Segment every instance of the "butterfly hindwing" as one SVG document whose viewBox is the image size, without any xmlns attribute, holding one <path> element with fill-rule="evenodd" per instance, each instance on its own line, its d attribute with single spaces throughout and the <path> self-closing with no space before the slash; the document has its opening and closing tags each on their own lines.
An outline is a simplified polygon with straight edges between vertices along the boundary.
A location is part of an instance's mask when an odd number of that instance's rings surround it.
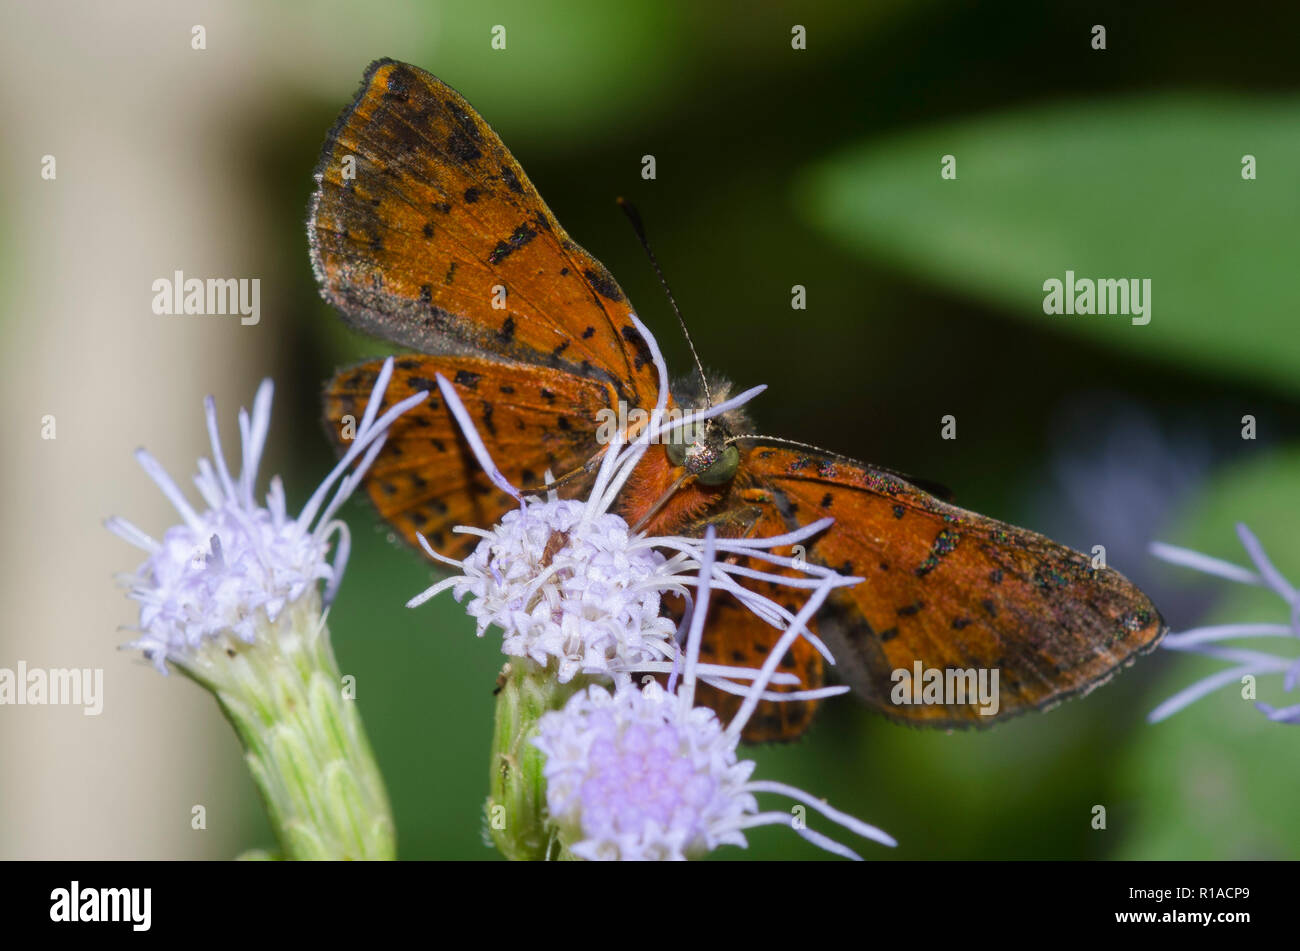
<svg viewBox="0 0 1300 951">
<path fill-rule="evenodd" d="M 705 635 L 701 648 L 702 662 L 742 668 L 761 668 L 783 633 L 764 622 L 729 593 L 715 591 L 710 598 Z M 767 742 L 793 739 L 803 734 L 811 724 L 818 701 L 760 701 L 741 734 L 745 742 Z M 701 534 L 703 524 L 711 524 L 723 535 L 766 537 L 786 532 L 786 527 L 775 507 L 742 505 L 721 510 L 687 530 L 689 534 Z M 776 672 L 798 676 L 800 683 L 793 687 L 773 686 L 776 691 L 816 689 L 824 685 L 823 657 L 806 639 L 797 639 L 777 664 Z M 790 587 L 753 579 L 737 578 L 745 587 L 785 608 L 793 616 L 802 606 L 803 595 Z M 713 709 L 724 724 L 730 721 L 741 705 L 742 697 L 703 684 L 697 692 L 698 700 Z M 736 559 L 741 566 L 776 574 L 797 575 L 801 573 L 751 559 Z"/>
<path fill-rule="evenodd" d="M 1094 568 L 1089 558 L 1045 537 L 947 504 L 897 477 L 845 459 L 781 447 L 750 446 L 742 464 L 792 526 L 830 515 L 837 521 L 809 544 L 808 558 L 866 580 L 836 594 L 817 622 L 837 658 L 839 671 L 874 708 L 895 720 L 938 726 L 982 725 L 1090 691 L 1139 654 L 1154 648 L 1167 629 L 1159 613 L 1143 593 L 1112 568 Z M 997 711 L 981 715 L 979 703 L 894 703 L 895 670 L 914 672 L 917 660 L 926 669 L 998 670 L 999 690 Z"/>
<path fill-rule="evenodd" d="M 716 588 L 711 592 L 700 658 L 705 663 L 737 668 L 761 669 L 783 633 L 763 620 L 731 594 Z M 776 506 L 746 503 L 743 493 L 726 492 L 714 510 L 679 527 L 684 535 L 699 537 L 711 526 L 720 537 L 768 537 L 786 532 L 785 524 Z M 796 739 L 810 726 L 819 701 L 766 701 L 760 701 L 741 734 L 745 742 L 769 742 Z M 799 677 L 798 685 L 770 685 L 772 691 L 809 690 L 824 686 L 824 660 L 816 648 L 804 638 L 797 639 L 778 662 L 777 673 Z M 794 615 L 801 609 L 804 595 L 790 587 L 739 575 L 734 580 Z M 715 711 L 723 723 L 729 722 L 739 709 L 744 698 L 702 683 L 696 691 L 697 700 Z M 802 577 L 802 573 L 760 560 L 729 556 L 728 563 L 771 574 Z"/>
<path fill-rule="evenodd" d="M 429 400 L 400 417 L 389 430 L 385 444 L 367 475 L 364 485 L 379 514 L 393 525 L 409 543 L 417 544 L 416 533 L 423 533 L 438 552 L 463 558 L 478 540 L 476 536 L 452 533 L 455 525 L 490 527 L 516 502 L 488 480 L 443 401 L 435 380 L 437 373 L 450 380 L 496 464 L 517 488 L 540 486 L 548 469 L 558 476 L 579 468 L 597 452 L 597 423 L 599 411 L 611 408 L 616 397 L 610 384 L 526 364 L 508 364 L 486 358 L 415 355 L 398 356 L 381 411 L 417 391 L 429 391 Z M 383 361 L 371 361 L 342 370 L 325 389 L 326 428 L 341 453 L 362 414 Z M 564 487 L 569 494 L 583 489 L 581 478 Z"/>
</svg>

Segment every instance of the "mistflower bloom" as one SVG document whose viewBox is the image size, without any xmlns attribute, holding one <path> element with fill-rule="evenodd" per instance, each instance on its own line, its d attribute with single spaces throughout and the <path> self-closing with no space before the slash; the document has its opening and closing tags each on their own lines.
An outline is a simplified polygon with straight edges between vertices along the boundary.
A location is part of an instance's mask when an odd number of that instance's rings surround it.
<svg viewBox="0 0 1300 951">
<path fill-rule="evenodd" d="M 380 449 L 389 424 L 428 394 L 415 394 L 391 409 L 379 420 L 374 419 L 392 370 L 391 358 L 384 367 L 349 450 L 317 489 L 295 519 L 287 514 L 283 484 L 278 476 L 272 477 L 264 508 L 254 499 L 254 489 L 269 430 L 274 383 L 264 379 L 257 392 L 251 416 L 241 408 L 239 418 L 244 461 L 237 480 L 231 475 L 222 452 L 213 397 L 205 399 L 205 416 L 214 459 L 199 459 L 195 485 L 208 508 L 198 512 L 155 458 L 143 448 L 136 451 L 138 461 L 183 518 L 157 541 L 123 518 L 111 517 L 104 523 L 110 531 L 147 552 L 148 557 L 128 580 L 130 596 L 141 603 L 138 638 L 126 646 L 141 649 L 163 674 L 168 660 L 185 667 L 205 642 L 228 634 L 250 645 L 263 618 L 274 623 L 286 608 L 325 582 L 324 601 L 330 604 L 341 580 L 350 547 L 347 525 L 333 516 L 359 483 Z M 332 541 L 338 537 L 334 562 L 328 560 Z M 337 482 L 334 497 L 325 502 Z"/>
<path fill-rule="evenodd" d="M 281 479 L 272 478 L 264 507 L 253 496 L 269 430 L 273 387 L 269 378 L 259 386 L 251 413 L 239 411 L 243 460 L 237 478 L 230 473 L 220 444 L 214 400 L 206 399 L 205 410 L 213 459 L 200 459 L 195 482 L 205 507 L 196 509 L 148 451 L 137 450 L 138 460 L 182 518 L 157 541 L 123 518 L 109 518 L 106 527 L 147 553 L 147 558 L 127 580 L 130 596 L 141 603 L 137 637 L 125 647 L 138 648 L 164 674 L 169 663 L 213 692 L 243 741 L 249 765 L 266 801 L 285 858 L 368 858 L 393 856 L 393 828 L 386 795 L 353 702 L 345 692 L 330 645 L 323 610 L 339 588 L 350 547 L 347 527 L 334 517 L 380 450 L 389 424 L 428 395 L 415 394 L 376 418 L 392 369 L 391 358 L 384 366 L 350 448 L 295 518 L 288 514 Z"/>
<path fill-rule="evenodd" d="M 660 593 L 666 586 L 661 577 L 666 558 L 654 548 L 632 545 L 627 523 L 613 513 L 588 513 L 586 502 L 553 498 L 524 500 L 521 509 L 509 511 L 460 566 L 463 573 L 449 584 L 458 602 L 468 596 L 467 612 L 476 619 L 480 638 L 491 624 L 504 631 L 503 653 L 528 658 L 544 666 L 554 658 L 558 682 L 567 683 L 578 671 L 609 672 L 612 665 L 644 663 L 669 657 L 676 624 L 660 614 Z M 553 538 L 565 538 L 544 566 L 539 558 Z"/>
<path fill-rule="evenodd" d="M 1151 546 L 1152 553 L 1163 560 L 1237 582 L 1271 589 L 1285 602 L 1288 623 L 1248 623 L 1207 626 L 1167 635 L 1162 646 L 1168 649 L 1201 654 L 1228 662 L 1234 665 L 1192 684 L 1158 706 L 1148 717 L 1150 723 L 1163 720 L 1204 696 L 1227 685 L 1240 682 L 1243 677 L 1282 673 L 1284 690 L 1291 691 L 1300 677 L 1300 655 L 1280 656 L 1257 650 L 1222 646 L 1225 642 L 1250 638 L 1282 638 L 1293 646 L 1300 635 L 1300 594 L 1270 561 L 1256 536 L 1243 523 L 1236 526 L 1239 539 L 1254 565 L 1253 570 L 1186 549 L 1157 542 Z M 1300 704 L 1280 708 L 1258 701 L 1255 706 L 1272 721 L 1300 724 Z"/>
<path fill-rule="evenodd" d="M 814 590 L 757 673 L 735 718 L 725 728 L 711 709 L 693 704 L 699 653 L 707 605 L 711 571 L 702 570 L 682 667 L 682 685 L 674 692 L 652 682 L 641 688 L 624 676 L 612 690 L 595 684 L 572 696 L 561 710 L 542 715 L 533 743 L 545 754 L 546 803 L 562 844 L 576 857 L 591 860 L 680 860 L 699 857 L 723 845 L 746 846 L 745 829 L 772 824 L 790 825 L 799 835 L 833 854 L 860 860 L 853 850 L 809 828 L 790 811 L 760 812 L 756 794 L 781 793 L 862 836 L 892 847 L 896 842 L 882 831 L 830 807 L 801 790 L 779 783 L 752 780 L 755 762 L 740 759 L 736 750 L 742 731 L 760 699 L 773 696 L 765 693 L 778 661 L 835 585 L 830 578 Z M 705 561 L 711 561 L 714 539 L 711 527 L 705 539 Z"/>
</svg>

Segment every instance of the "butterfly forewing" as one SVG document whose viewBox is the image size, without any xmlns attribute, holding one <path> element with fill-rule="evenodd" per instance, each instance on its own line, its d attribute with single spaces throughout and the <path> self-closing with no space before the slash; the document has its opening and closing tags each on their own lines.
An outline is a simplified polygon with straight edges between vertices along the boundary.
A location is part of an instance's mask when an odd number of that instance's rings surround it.
<svg viewBox="0 0 1300 951">
<path fill-rule="evenodd" d="M 500 356 L 511 361 L 550 366 L 570 374 L 606 380 L 632 405 L 654 405 L 659 383 L 646 344 L 629 319 L 631 305 L 608 271 L 565 233 L 502 141 L 460 95 L 428 72 L 386 59 L 370 65 L 359 93 L 331 131 L 316 172 L 317 190 L 311 202 L 309 233 L 313 265 L 324 294 L 357 328 L 429 354 L 456 353 Z"/>
</svg>

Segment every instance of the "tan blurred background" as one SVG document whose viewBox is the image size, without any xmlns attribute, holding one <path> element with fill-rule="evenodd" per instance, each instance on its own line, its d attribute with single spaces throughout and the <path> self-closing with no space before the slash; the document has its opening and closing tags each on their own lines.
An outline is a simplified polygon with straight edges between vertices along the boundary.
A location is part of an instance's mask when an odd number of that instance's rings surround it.
<svg viewBox="0 0 1300 951">
<path fill-rule="evenodd" d="M 178 676 L 162 677 L 140 659 L 110 649 L 132 636 L 113 627 L 135 622 L 134 606 L 109 581 L 115 572 L 135 569 L 143 555 L 99 527 L 104 517 L 120 513 L 157 537 L 175 516 L 131 456 L 134 447 L 146 444 L 185 488 L 205 447 L 201 400 L 216 395 L 228 453 L 238 444 L 233 415 L 275 365 L 283 339 L 284 292 L 258 266 L 268 236 L 260 229 L 248 169 L 230 160 L 230 118 L 268 88 L 306 87 L 328 75 L 313 67 L 365 38 L 366 18 L 346 15 L 276 16 L 276 4 L 158 3 L 6 3 L 0 61 L 5 223 L 3 281 L 4 338 L 0 425 L 6 452 L 0 510 L 5 618 L 0 667 L 103 667 L 105 702 L 103 715 L 88 718 L 75 706 L 5 706 L 0 719 L 0 858 L 103 858 L 228 857 L 236 849 L 235 828 L 255 808 L 235 738 L 208 697 Z M 237 318 L 157 316 L 151 311 L 151 282 L 180 268 L 192 277 L 262 277 L 261 322 L 243 327 Z M 186 802 L 206 806 L 207 831 L 192 831 Z M 55 155 L 57 179 L 41 179 L 42 156 Z M 193 25 L 205 26 L 207 50 L 191 49 Z M 55 416 L 56 439 L 41 439 L 41 419 Z M 346 97 L 348 86 L 318 93 Z M 159 801 L 178 808 L 159 815 Z"/>
</svg>

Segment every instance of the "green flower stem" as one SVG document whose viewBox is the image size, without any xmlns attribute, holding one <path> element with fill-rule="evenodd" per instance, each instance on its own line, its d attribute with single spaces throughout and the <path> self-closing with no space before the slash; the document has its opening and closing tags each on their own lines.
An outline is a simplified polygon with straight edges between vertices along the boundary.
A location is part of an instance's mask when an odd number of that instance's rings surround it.
<svg viewBox="0 0 1300 951">
<path fill-rule="evenodd" d="M 543 772 L 545 757 L 530 741 L 537 735 L 537 721 L 544 713 L 561 708 L 570 696 L 587 686 L 587 678 L 576 677 L 567 684 L 558 684 L 553 673 L 527 659 L 515 658 L 504 666 L 498 691 L 491 761 L 490 794 L 486 804 L 487 827 L 493 842 L 502 854 L 512 860 L 561 860 L 572 858 L 559 842 L 547 812 L 545 783 Z"/>
<path fill-rule="evenodd" d="M 321 610 L 319 595 L 314 589 L 286 608 L 274 624 L 263 620 L 252 644 L 230 637 L 205 642 L 192 657 L 177 665 L 184 673 L 214 693 L 220 707 L 237 732 L 245 750 L 245 758 L 266 807 L 279 844 L 279 856 L 295 860 L 390 860 L 395 858 L 395 829 L 386 791 L 354 701 L 346 697 Z"/>
</svg>

